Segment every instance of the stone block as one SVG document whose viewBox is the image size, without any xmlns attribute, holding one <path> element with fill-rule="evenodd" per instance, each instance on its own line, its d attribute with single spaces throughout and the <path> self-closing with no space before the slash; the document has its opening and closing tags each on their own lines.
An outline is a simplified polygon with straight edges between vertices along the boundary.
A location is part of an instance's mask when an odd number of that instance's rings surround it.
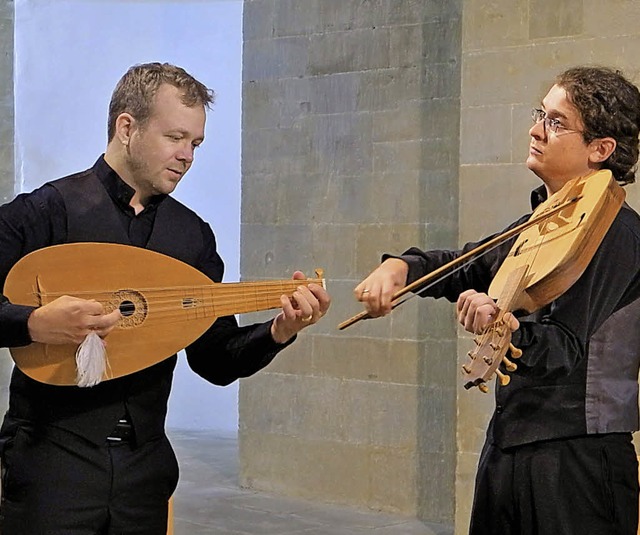
<svg viewBox="0 0 640 535">
<path fill-rule="evenodd" d="M 244 280 L 259 280 L 263 278 L 288 278 L 293 272 L 301 267 L 312 265 L 312 252 L 308 246 L 310 242 L 311 229 L 310 225 L 276 225 L 245 224 L 241 226 L 241 263 L 240 270 Z"/>
<path fill-rule="evenodd" d="M 430 99 L 443 99 L 456 98 L 460 96 L 461 74 L 462 62 L 458 59 L 444 63 L 425 63 L 422 69 L 422 94 Z"/>
<path fill-rule="evenodd" d="M 537 14 L 529 9 L 529 0 L 499 0 L 488 3 L 484 0 L 466 0 L 464 4 L 463 29 L 463 40 L 462 47 L 465 51 L 487 49 L 497 47 L 519 46 L 529 44 L 529 17 L 535 18 Z"/>
<path fill-rule="evenodd" d="M 510 137 L 512 121 L 510 104 L 509 105 L 493 106 L 472 107 L 463 109 L 461 115 L 460 142 L 460 164 L 500 164 L 511 163 L 511 144 L 504 141 Z M 503 132 L 506 136 L 495 135 Z"/>
<path fill-rule="evenodd" d="M 274 18 L 273 25 L 274 36 L 283 37 L 306 35 L 312 34 L 318 32 L 319 0 L 275 0 Z"/>
<path fill-rule="evenodd" d="M 312 231 L 312 239 L 311 248 L 313 252 L 314 266 L 322 267 L 325 271 L 325 276 L 329 282 L 336 279 L 353 279 L 355 275 L 355 246 L 357 232 L 355 224 L 341 224 L 328 222 L 326 223 L 314 224 Z M 328 211 L 329 217 L 332 212 Z"/>
<path fill-rule="evenodd" d="M 457 246 L 458 224 L 458 181 L 458 168 L 446 170 L 423 170 L 420 175 L 420 197 L 422 208 L 423 219 L 433 224 L 437 224 L 450 228 L 451 236 L 443 243 L 435 243 L 428 240 L 423 243 L 426 248 L 451 248 Z"/>
<path fill-rule="evenodd" d="M 356 30 L 316 34 L 309 37 L 309 69 L 308 74 L 315 75 L 333 74 L 349 72 L 355 72 L 388 68 L 390 64 L 389 59 L 390 38 L 388 29 L 382 28 L 366 28 Z"/>
<path fill-rule="evenodd" d="M 386 0 L 388 13 L 387 17 L 390 24 L 394 25 L 399 24 L 412 24 L 424 22 L 447 21 L 453 19 L 460 19 L 462 15 L 462 8 L 463 4 L 462 0 L 455 0 L 443 2 L 426 2 L 423 0 L 403 0 L 401 3 L 396 0 Z"/>
<path fill-rule="evenodd" d="M 614 36 L 624 36 L 625 40 L 632 39 L 638 30 L 638 20 L 640 20 L 640 4 L 635 0 L 618 0 L 606 3 L 606 16 L 603 16 L 602 7 L 602 3 L 598 0 L 582 0 L 583 35 L 588 36 L 601 36 L 607 38 Z M 631 50 L 638 50 L 634 46 Z M 637 54 L 633 53 L 631 55 L 635 56 Z"/>
<path fill-rule="evenodd" d="M 420 67 L 407 67 L 403 68 L 376 69 L 360 73 L 361 79 L 360 92 L 358 96 L 358 111 L 392 110 L 397 108 L 399 103 L 418 99 L 423 99 L 426 94 L 431 94 L 423 90 L 422 78 L 424 70 Z"/>
<path fill-rule="evenodd" d="M 243 40 L 245 44 L 249 41 L 259 39 L 265 39 L 273 37 L 275 20 L 274 19 L 276 0 L 243 0 Z"/>
<path fill-rule="evenodd" d="M 422 352 L 423 356 L 420 362 L 420 367 L 419 374 L 421 378 L 420 383 L 427 388 L 442 387 L 444 386 L 451 387 L 455 386 L 460 377 L 459 368 L 457 358 L 457 340 L 448 338 L 446 336 L 438 337 L 438 332 L 433 332 L 434 339 L 422 342 Z M 447 326 L 452 330 L 456 329 L 453 320 L 454 316 L 452 312 L 449 316 L 450 324 Z"/>
<path fill-rule="evenodd" d="M 241 465 L 240 484 L 244 487 L 312 499 L 322 499 L 326 501 L 328 495 L 333 503 L 370 507 L 389 512 L 415 514 L 415 504 L 411 498 L 412 490 L 405 478 L 415 469 L 415 462 L 410 452 L 390 449 L 387 456 L 391 465 L 380 465 L 386 459 L 380 455 L 386 450 L 369 446 L 327 441 L 319 442 L 278 435 L 260 435 L 241 431 L 239 438 Z M 380 496 L 388 496 L 388 501 L 383 501 Z M 394 469 L 383 472 L 384 466 Z M 372 479 L 374 473 L 379 476 Z M 397 491 L 390 492 L 391 487 Z M 383 476 L 389 474 L 390 479 Z"/>
<path fill-rule="evenodd" d="M 422 346 L 420 342 L 412 341 L 368 338 L 359 336 L 343 337 L 324 336 L 314 338 L 313 359 L 313 368 L 314 374 L 365 382 L 379 382 L 417 386 L 422 384 L 421 376 L 422 368 Z"/>
<path fill-rule="evenodd" d="M 465 165 L 460 167 L 460 206 L 465 207 L 473 206 L 473 209 L 463 210 L 460 216 L 460 239 L 461 243 L 478 240 L 500 231 L 521 216 L 531 212 L 530 199 L 530 191 L 540 185 L 539 179 L 522 164 L 511 164 L 507 165 Z"/>
<path fill-rule="evenodd" d="M 450 522 L 454 515 L 455 507 L 455 499 L 453 499 L 455 488 L 455 453 L 451 451 L 447 453 L 430 453 L 422 456 L 420 460 L 420 471 L 418 475 L 419 495 L 419 502 L 418 517 L 427 521 L 445 523 Z"/>
<path fill-rule="evenodd" d="M 287 37 L 281 38 L 258 39 L 244 42 L 243 51 L 243 82 L 277 78 L 301 77 L 308 73 L 309 57 L 309 39 L 305 37 Z"/>
<path fill-rule="evenodd" d="M 530 4 L 529 9 L 529 35 L 530 39 L 577 36 L 582 34 L 584 25 L 583 20 L 584 16 L 583 5 L 583 0 L 566 0 L 559 2 L 552 0 L 529 0 Z"/>
<path fill-rule="evenodd" d="M 245 175 L 243 180 L 246 185 L 242 191 L 242 201 L 241 224 L 275 224 L 279 223 L 279 215 L 277 199 L 269 200 L 273 193 L 277 191 L 279 181 L 279 177 L 273 174 L 263 174 L 259 175 Z"/>
<path fill-rule="evenodd" d="M 299 127 L 299 121 L 308 115 L 311 107 L 310 80 L 305 78 L 292 78 L 285 81 L 276 79 L 253 81 L 243 83 L 243 130 L 253 130 L 263 128 L 286 128 Z"/>
<path fill-rule="evenodd" d="M 310 80 L 310 108 L 313 113 L 322 114 L 338 114 L 351 113 L 357 111 L 358 94 L 360 90 L 361 78 L 360 73 L 340 73 L 313 77 Z"/>
<path fill-rule="evenodd" d="M 410 514 L 415 515 L 417 510 L 418 494 L 417 472 L 416 467 L 420 455 L 412 449 L 372 448 L 370 470 L 369 476 L 371 480 L 370 494 L 368 506 L 375 509 L 400 514 Z"/>
<path fill-rule="evenodd" d="M 356 113 L 344 113 L 342 114 L 315 116 L 311 125 L 309 125 L 312 144 L 311 150 L 318 163 L 318 171 L 325 174 L 333 175 L 359 176 L 372 172 L 372 159 L 371 126 L 372 118 L 370 114 Z"/>
</svg>

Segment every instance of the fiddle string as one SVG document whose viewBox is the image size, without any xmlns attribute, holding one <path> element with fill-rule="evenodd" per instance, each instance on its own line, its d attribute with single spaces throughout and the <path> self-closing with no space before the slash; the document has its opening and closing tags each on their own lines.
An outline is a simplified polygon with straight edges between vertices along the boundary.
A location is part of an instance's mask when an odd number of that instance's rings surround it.
<svg viewBox="0 0 640 535">
<path fill-rule="evenodd" d="M 440 277 L 432 281 L 408 294 L 401 300 L 394 303 L 391 309 L 394 309 L 417 296 L 439 283 L 444 279 L 463 269 L 473 262 L 492 251 L 501 246 L 507 242 L 500 242 L 484 250 L 458 266 L 445 273 Z"/>
</svg>

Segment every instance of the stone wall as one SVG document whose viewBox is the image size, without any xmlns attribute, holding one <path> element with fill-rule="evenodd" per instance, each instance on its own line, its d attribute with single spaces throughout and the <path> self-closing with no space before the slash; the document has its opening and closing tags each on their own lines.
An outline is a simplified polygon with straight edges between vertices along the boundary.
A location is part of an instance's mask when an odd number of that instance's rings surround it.
<svg viewBox="0 0 640 535">
<path fill-rule="evenodd" d="M 461 2 L 305 0 L 257 0 L 244 2 L 243 127 L 241 269 L 243 279 L 289 277 L 295 268 L 323 267 L 334 303 L 325 321 L 306 332 L 265 371 L 240 384 L 240 428 L 241 484 L 250 487 L 419 516 L 440 522 L 452 522 L 455 460 L 456 378 L 455 359 L 457 336 L 449 304 L 413 300 L 388 319 L 364 322 L 340 333 L 336 324 L 361 310 L 351 295 L 354 285 L 377 265 L 383 251 L 399 252 L 414 242 L 430 247 L 455 245 L 457 240 Z"/>
</svg>

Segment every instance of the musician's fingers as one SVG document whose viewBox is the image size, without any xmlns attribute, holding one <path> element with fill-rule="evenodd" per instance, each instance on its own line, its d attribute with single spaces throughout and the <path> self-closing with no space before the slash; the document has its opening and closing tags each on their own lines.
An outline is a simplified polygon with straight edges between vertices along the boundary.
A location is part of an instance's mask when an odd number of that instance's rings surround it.
<svg viewBox="0 0 640 535">
<path fill-rule="evenodd" d="M 472 332 L 476 334 L 481 334 L 489 324 L 493 321 L 495 312 L 495 306 L 491 303 L 476 303 L 475 311 L 472 326 Z"/>
<path fill-rule="evenodd" d="M 460 294 L 456 304 L 458 321 L 461 325 L 465 326 L 467 316 L 470 307 L 473 301 L 473 296 L 478 293 L 474 290 L 468 290 Z"/>
<path fill-rule="evenodd" d="M 320 304 L 318 300 L 308 286 L 302 286 L 301 284 L 293 294 L 298 309 L 299 315 L 304 321 L 305 323 L 309 323 L 315 318 L 319 317 Z"/>
<path fill-rule="evenodd" d="M 297 280 L 302 280 L 306 279 L 306 277 L 304 273 L 300 271 L 295 271 L 293 274 L 292 279 Z"/>
<path fill-rule="evenodd" d="M 497 309 L 494 301 L 490 297 L 483 293 L 479 293 L 472 290 L 469 290 L 460 295 L 458 302 L 458 322 L 469 332 L 477 334 L 481 333 L 484 329 L 493 319 Z"/>
<path fill-rule="evenodd" d="M 331 302 L 330 296 L 324 287 L 318 284 L 312 283 L 308 286 L 309 291 L 314 295 L 317 300 L 319 304 L 319 310 L 320 316 L 323 316 L 328 310 L 330 306 Z"/>
<path fill-rule="evenodd" d="M 512 332 L 517 331 L 515 330 L 519 329 L 520 324 L 518 320 L 512 313 L 508 312 L 504 314 L 504 319 L 507 324 Z"/>
</svg>

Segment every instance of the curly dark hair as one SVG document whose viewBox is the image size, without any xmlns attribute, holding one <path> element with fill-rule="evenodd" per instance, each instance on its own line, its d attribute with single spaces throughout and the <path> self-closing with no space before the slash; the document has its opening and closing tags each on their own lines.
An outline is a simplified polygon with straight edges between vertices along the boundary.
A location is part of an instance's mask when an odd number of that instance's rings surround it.
<svg viewBox="0 0 640 535">
<path fill-rule="evenodd" d="M 145 64 L 134 65 L 124 74 L 114 89 L 109 107 L 108 122 L 108 142 L 112 140 L 115 134 L 115 125 L 117 117 L 124 112 L 129 113 L 138 121 L 143 124 L 151 117 L 154 96 L 162 84 L 169 84 L 179 89 L 182 93 L 182 103 L 190 107 L 201 105 L 207 108 L 214 102 L 215 93 L 180 67 L 165 63 L 154 62 Z"/>
<path fill-rule="evenodd" d="M 610 137 L 616 140 L 617 144 L 615 151 L 603 164 L 603 168 L 611 170 L 614 177 L 622 185 L 635 182 L 635 176 L 639 154 L 640 114 L 640 90 L 618 70 L 595 66 L 582 66 L 569 69 L 556 77 L 556 84 L 565 89 L 569 99 L 579 112 L 584 125 L 583 136 L 586 143 L 598 138 Z"/>
</svg>

